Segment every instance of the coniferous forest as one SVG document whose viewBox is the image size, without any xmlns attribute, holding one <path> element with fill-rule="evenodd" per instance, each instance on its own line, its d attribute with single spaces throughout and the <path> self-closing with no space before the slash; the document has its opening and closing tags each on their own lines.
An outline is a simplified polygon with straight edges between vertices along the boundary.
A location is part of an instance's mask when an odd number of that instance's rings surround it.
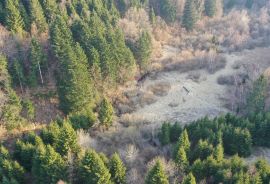
<svg viewBox="0 0 270 184">
<path fill-rule="evenodd" d="M 257 53 L 257 48 L 269 48 L 270 38 L 270 3 L 266 0 L 95 0 L 0 0 L 0 184 L 135 184 L 194 184 L 198 183 L 229 184 L 270 184 L 270 156 L 258 157 L 252 161 L 248 160 L 259 149 L 270 150 L 270 82 L 269 58 L 265 57 L 270 51 L 263 52 L 264 56 Z M 195 86 L 203 85 L 220 71 L 228 70 L 240 70 L 235 75 L 221 74 L 210 86 L 220 85 L 218 89 L 221 95 L 211 96 L 211 92 L 217 89 L 202 89 L 210 95 L 205 100 L 209 106 L 216 99 L 225 101 L 224 108 L 220 107 L 201 113 L 198 109 L 205 104 L 188 100 L 197 98 Z M 170 72 L 176 72 L 172 80 L 186 81 L 177 93 L 185 96 L 176 96 L 161 110 L 167 113 L 164 119 L 159 118 L 161 114 L 158 107 L 144 108 L 151 104 L 157 104 L 175 89 L 164 81 Z M 244 52 L 244 56 L 254 48 L 257 60 L 240 63 L 236 58 L 229 68 L 232 58 L 229 54 Z M 186 106 L 193 114 L 186 118 L 177 114 L 167 118 L 168 110 Z M 144 119 L 144 111 L 150 114 L 150 121 Z M 152 85 L 151 81 L 159 81 L 157 86 Z M 134 117 L 137 112 L 140 116 L 135 122 Z M 157 77 L 167 71 L 161 80 Z M 181 104 L 176 103 L 181 97 Z"/>
</svg>

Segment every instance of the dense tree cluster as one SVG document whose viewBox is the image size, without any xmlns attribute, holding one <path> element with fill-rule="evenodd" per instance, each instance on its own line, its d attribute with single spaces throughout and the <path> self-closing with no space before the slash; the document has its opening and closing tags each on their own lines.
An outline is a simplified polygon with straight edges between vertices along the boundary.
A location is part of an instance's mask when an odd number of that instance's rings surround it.
<svg viewBox="0 0 270 184">
<path fill-rule="evenodd" d="M 186 174 L 181 183 L 196 183 L 196 181 L 205 181 L 208 183 L 244 183 L 248 184 L 255 183 L 268 183 L 270 180 L 270 167 L 267 165 L 265 160 L 258 160 L 255 164 L 255 166 L 251 166 L 245 165 L 243 160 L 237 155 L 246 156 L 250 154 L 252 142 L 256 145 L 268 146 L 265 142 L 261 142 L 261 140 L 251 139 L 252 136 L 258 136 L 256 132 L 250 133 L 249 131 L 255 130 L 251 123 L 247 120 L 243 118 L 242 119 L 228 114 L 229 115 L 212 120 L 205 118 L 187 125 L 182 133 L 179 134 L 179 139 L 175 145 L 173 153 L 175 162 L 180 172 Z M 161 129 L 160 138 L 164 144 L 164 137 L 166 141 L 172 130 L 171 126 L 168 126 L 168 123 L 164 123 Z M 231 155 L 235 155 L 228 159 L 224 158 L 224 154 Z M 249 170 L 253 167 L 256 167 L 256 172 Z M 262 138 L 269 140 L 269 138 L 263 136 L 265 134 L 262 134 Z M 263 167 L 263 172 L 259 169 Z M 263 118 L 266 116 L 259 115 Z"/>
<path fill-rule="evenodd" d="M 49 183 L 54 184 L 61 180 L 70 183 L 81 183 L 102 184 L 111 183 L 122 184 L 126 183 L 126 168 L 119 155 L 115 152 L 109 160 L 103 153 L 98 153 L 92 149 L 83 151 L 81 147 L 78 145 L 77 136 L 69 121 L 63 120 L 57 120 L 56 122 L 52 122 L 49 126 L 41 131 L 40 135 L 31 132 L 16 141 L 13 154 L 10 154 L 4 146 L 0 146 L 0 162 L 1 166 L 0 171 L 0 182 L 25 183 L 27 179 L 24 174 L 27 173 L 27 175 L 33 177 L 34 183 L 47 184 Z"/>
</svg>

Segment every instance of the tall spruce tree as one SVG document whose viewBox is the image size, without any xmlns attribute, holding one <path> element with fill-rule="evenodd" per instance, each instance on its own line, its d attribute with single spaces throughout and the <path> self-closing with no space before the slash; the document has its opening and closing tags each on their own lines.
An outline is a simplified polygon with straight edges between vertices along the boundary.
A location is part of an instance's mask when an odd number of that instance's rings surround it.
<svg viewBox="0 0 270 184">
<path fill-rule="evenodd" d="M 196 6 L 195 5 L 194 0 L 186 0 L 184 8 L 184 12 L 182 24 L 186 29 L 188 31 L 194 30 L 193 29 L 197 20 L 196 10 Z"/>
<path fill-rule="evenodd" d="M 61 155 L 54 150 L 50 145 L 46 146 L 40 146 L 38 147 L 34 157 L 33 162 L 32 173 L 35 179 L 35 182 L 41 184 L 54 184 L 58 182 L 60 180 L 66 180 L 67 176 L 67 166 L 66 162 L 62 159 Z"/>
<path fill-rule="evenodd" d="M 60 12 L 58 8 L 57 1 L 55 0 L 44 0 L 40 1 L 40 2 L 44 12 L 44 14 L 46 18 L 48 23 L 52 22 L 56 16 L 58 12 L 59 14 Z"/>
<path fill-rule="evenodd" d="M 46 31 L 48 27 L 44 14 L 43 10 L 38 0 L 30 0 L 30 10 L 31 20 L 32 24 L 35 24 L 37 28 L 39 33 L 45 32 Z"/>
<path fill-rule="evenodd" d="M 83 157 L 79 166 L 78 176 L 81 182 L 85 184 L 109 184 L 111 183 L 110 178 L 111 176 L 108 169 L 106 167 L 102 160 L 97 153 L 93 150 L 88 150 Z"/>
<path fill-rule="evenodd" d="M 16 0 L 6 0 L 6 4 L 5 8 L 6 14 L 5 12 L 6 17 L 5 18 L 5 22 L 9 30 L 14 34 L 19 34 L 17 35 L 22 36 L 24 31 L 23 29 L 24 27 L 24 22 L 22 17 L 20 13 L 20 11 L 16 5 Z"/>
<path fill-rule="evenodd" d="M 216 12 L 216 0 L 206 0 L 205 3 L 205 14 L 209 17 L 214 17 Z"/>
<path fill-rule="evenodd" d="M 189 173 L 188 175 L 184 177 L 182 184 L 196 184 L 196 180 L 192 173 Z"/>
<path fill-rule="evenodd" d="M 175 158 L 175 162 L 177 166 L 182 172 L 186 170 L 184 169 L 187 169 L 188 165 L 189 165 L 185 149 L 183 149 L 185 148 L 181 146 L 178 150 Z"/>
<path fill-rule="evenodd" d="M 148 32 L 144 31 L 145 32 L 142 32 L 140 36 L 138 41 L 137 42 L 137 51 L 136 53 L 139 67 L 141 72 L 144 70 L 146 70 L 148 66 L 150 57 L 152 52 L 152 43 L 150 34 Z"/>
<path fill-rule="evenodd" d="M 169 184 L 168 177 L 167 177 L 163 167 L 160 161 L 158 160 L 154 166 L 150 170 L 147 174 L 145 181 L 145 184 Z"/>
<path fill-rule="evenodd" d="M 174 154 L 176 155 L 180 147 L 183 147 L 187 155 L 188 153 L 189 155 L 190 147 L 190 143 L 188 134 L 186 128 L 181 134 L 176 145 L 175 151 Z"/>
<path fill-rule="evenodd" d="M 62 17 L 57 16 L 53 23 L 51 30 L 51 40 L 54 53 L 60 65 L 58 72 L 57 79 L 58 92 L 60 101 L 60 106 L 63 111 L 67 114 L 71 112 L 78 112 L 91 109 L 95 103 L 93 97 L 95 92 L 94 91 L 92 83 L 89 73 L 88 74 L 87 58 L 82 49 L 79 45 L 74 43 L 71 33 L 66 23 Z"/>
<path fill-rule="evenodd" d="M 29 78 L 28 76 L 29 84 L 30 86 L 34 87 L 36 86 L 38 82 L 37 80 L 37 76 L 39 76 L 42 86 L 44 83 L 43 75 L 42 66 L 44 66 L 46 62 L 46 57 L 42 48 L 38 41 L 34 38 L 33 38 L 31 42 L 29 59 L 30 59 L 31 64 L 30 67 Z"/>
<path fill-rule="evenodd" d="M 126 182 L 126 169 L 123 163 L 118 154 L 115 153 L 112 157 L 109 163 L 109 169 L 111 174 L 111 178 L 114 183 L 117 184 L 125 184 Z"/>
<path fill-rule="evenodd" d="M 110 102 L 107 98 L 104 98 L 101 103 L 99 113 L 99 119 L 102 125 L 103 125 L 107 127 L 108 127 L 112 124 L 113 120 L 114 111 L 113 107 Z"/>
</svg>

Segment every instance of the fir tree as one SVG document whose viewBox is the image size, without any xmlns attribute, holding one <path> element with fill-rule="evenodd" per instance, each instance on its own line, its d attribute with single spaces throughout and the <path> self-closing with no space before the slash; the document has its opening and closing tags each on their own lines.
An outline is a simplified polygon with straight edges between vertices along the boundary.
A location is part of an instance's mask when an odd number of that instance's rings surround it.
<svg viewBox="0 0 270 184">
<path fill-rule="evenodd" d="M 185 170 L 189 164 L 188 161 L 185 149 L 183 149 L 185 148 L 181 146 L 178 150 L 175 158 L 175 162 L 178 167 L 181 171 L 185 171 Z"/>
<path fill-rule="evenodd" d="M 220 162 L 223 160 L 224 156 L 224 149 L 222 144 L 220 142 L 216 147 L 214 151 L 214 156 L 217 161 Z"/>
<path fill-rule="evenodd" d="M 192 173 L 190 173 L 185 177 L 184 178 L 182 184 L 196 184 L 196 180 Z"/>
<path fill-rule="evenodd" d="M 57 14 L 58 13 L 60 13 L 58 9 L 58 6 L 56 1 L 54 0 L 43 0 L 41 1 L 40 2 L 42 7 L 44 11 L 44 14 L 47 20 L 48 23 L 49 21 L 49 23 L 53 21 Z"/>
<path fill-rule="evenodd" d="M 177 153 L 180 147 L 183 147 L 186 153 L 189 154 L 190 148 L 190 143 L 188 134 L 186 128 L 182 133 L 178 140 L 176 147 L 175 153 Z"/>
<path fill-rule="evenodd" d="M 146 70 L 149 63 L 149 61 L 152 51 L 152 44 L 151 37 L 148 32 L 143 31 L 138 40 L 137 43 L 137 52 L 138 64 L 140 68 L 140 71 Z"/>
<path fill-rule="evenodd" d="M 161 133 L 160 131 L 159 138 L 160 140 L 162 145 L 165 145 L 170 143 L 170 130 L 171 128 L 170 123 L 163 123 L 161 129 Z"/>
<path fill-rule="evenodd" d="M 17 3 L 13 2 L 17 0 L 6 0 L 6 4 L 5 8 L 6 10 L 6 14 L 5 21 L 8 28 L 13 34 L 19 34 L 17 35 L 22 36 L 24 31 L 23 28 L 24 28 L 24 24 L 23 19 L 18 8 L 17 6 L 16 8 L 16 4 Z"/>
<path fill-rule="evenodd" d="M 181 128 L 180 123 L 176 122 L 174 124 L 170 129 L 170 141 L 173 142 L 177 142 L 177 141 L 179 138 L 182 132 L 182 126 Z"/>
<path fill-rule="evenodd" d="M 73 112 L 73 113 L 91 109 L 95 102 L 93 98 L 95 92 L 92 85 L 92 81 L 90 80 L 90 76 L 88 72 L 87 62 L 87 58 L 82 49 L 79 45 L 74 43 L 71 33 L 65 22 L 61 17 L 57 16 L 53 23 L 51 30 L 51 37 L 52 45 L 56 57 L 60 63 L 60 67 L 58 72 L 57 83 L 61 109 L 67 114 Z"/>
<path fill-rule="evenodd" d="M 183 22 L 182 23 L 184 27 L 185 27 L 187 31 L 189 31 L 193 30 L 195 24 L 197 20 L 196 11 L 196 7 L 194 3 L 194 0 L 187 0 L 185 3 L 183 19 Z"/>
<path fill-rule="evenodd" d="M 161 8 L 160 11 L 161 9 L 161 14 L 164 19 L 168 22 L 172 22 L 175 21 L 176 17 L 176 9 L 172 4 L 170 0 L 161 0 L 160 3 Z"/>
<path fill-rule="evenodd" d="M 48 26 L 46 20 L 44 16 L 43 10 L 38 0 L 30 0 L 30 8 L 31 20 L 32 24 L 34 23 L 37 27 L 39 33 L 45 32 L 46 31 Z"/>
<path fill-rule="evenodd" d="M 216 0 L 206 0 L 205 3 L 205 12 L 208 17 L 214 17 L 214 16 L 216 12 Z"/>
<path fill-rule="evenodd" d="M 111 125 L 113 121 L 113 118 L 114 112 L 113 108 L 111 104 L 107 98 L 104 98 L 101 103 L 99 113 L 99 119 L 102 125 L 105 125 L 107 127 Z"/>
<path fill-rule="evenodd" d="M 39 77 L 42 85 L 43 84 L 44 84 L 43 74 L 42 70 L 42 66 L 45 65 L 46 61 L 46 57 L 44 53 L 43 52 L 42 48 L 38 41 L 34 38 L 33 38 L 31 42 L 30 53 L 29 58 L 31 63 L 30 68 L 30 72 L 28 80 L 29 80 L 29 85 L 33 87 L 37 86 L 38 81 L 37 80 L 37 74 Z"/>
<path fill-rule="evenodd" d="M 56 141 L 56 148 L 57 152 L 61 154 L 62 156 L 67 155 L 68 151 L 70 151 L 74 153 L 78 152 L 79 148 L 78 144 L 77 143 L 77 136 L 75 131 L 72 127 L 70 123 L 68 121 L 64 121 L 62 126 L 60 129 L 60 131 Z"/>
<path fill-rule="evenodd" d="M 145 184 L 169 184 L 168 178 L 165 173 L 164 169 L 160 162 L 161 161 L 157 161 L 153 168 L 148 172 L 145 180 Z"/>
<path fill-rule="evenodd" d="M 79 173 L 78 171 L 79 177 L 81 182 L 85 184 L 110 184 L 110 178 L 111 176 L 108 170 L 99 156 L 94 150 L 87 150 L 85 154 L 81 161 L 79 168 Z"/>
<path fill-rule="evenodd" d="M 126 182 L 126 169 L 123 163 L 118 154 L 115 153 L 112 157 L 109 163 L 109 167 L 111 175 L 111 177 L 112 181 L 116 184 L 125 184 Z"/>
<path fill-rule="evenodd" d="M 49 145 L 47 146 L 39 146 L 35 155 L 33 159 L 33 162 L 32 173 L 35 179 L 36 183 L 43 184 L 53 184 L 57 183 L 60 179 L 65 180 L 67 177 L 67 165 L 59 153 L 58 153 Z"/>
</svg>

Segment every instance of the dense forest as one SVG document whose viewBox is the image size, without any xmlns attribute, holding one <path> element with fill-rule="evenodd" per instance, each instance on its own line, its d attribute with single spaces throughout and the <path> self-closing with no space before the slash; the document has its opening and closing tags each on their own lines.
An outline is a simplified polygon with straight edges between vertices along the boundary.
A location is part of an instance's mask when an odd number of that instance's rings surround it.
<svg viewBox="0 0 270 184">
<path fill-rule="evenodd" d="M 78 132 L 82 131 L 97 134 L 108 131 L 115 122 L 118 114 L 114 99 L 115 91 L 134 79 L 138 82 L 151 72 L 152 61 L 157 49 L 157 41 L 165 35 L 154 36 L 153 32 L 173 28 L 181 30 L 183 35 L 192 35 L 193 37 L 181 40 L 182 51 L 191 47 L 204 49 L 209 56 L 213 52 L 217 54 L 226 48 L 239 50 L 243 47 L 242 40 L 247 44 L 246 30 L 238 25 L 239 32 L 235 31 L 238 36 L 230 38 L 240 42 L 234 46 L 228 39 L 220 40 L 221 35 L 212 36 L 195 44 L 196 31 L 208 32 L 199 26 L 204 19 L 219 22 L 217 18 L 241 8 L 247 11 L 256 11 L 259 7 L 264 17 L 270 17 L 270 6 L 267 1 L 239 0 L 94 0 L 0 0 L 0 131 L 5 132 L 5 137 L 0 139 L 0 183 L 11 184 L 35 183 L 40 184 L 72 183 L 93 184 L 119 184 L 132 183 L 127 176 L 128 171 L 132 170 L 120 152 L 116 152 L 108 155 L 91 148 L 85 148 L 79 144 Z M 241 184 L 270 184 L 270 163 L 264 159 L 259 159 L 253 163 L 246 163 L 244 158 L 250 156 L 254 147 L 270 148 L 270 113 L 266 103 L 269 87 L 268 77 L 260 74 L 257 80 L 243 79 L 241 85 L 248 80 L 251 84 L 243 102 L 239 102 L 233 112 L 214 118 L 206 117 L 184 125 L 179 122 L 165 122 L 158 128 L 155 145 L 160 150 L 167 150 L 165 159 L 157 154 L 151 164 L 142 169 L 145 174 L 143 180 L 145 184 L 159 184 L 180 183 L 185 184 L 208 183 Z M 46 122 L 38 122 L 36 104 L 40 100 L 57 102 L 57 115 Z M 132 31 L 132 24 L 125 23 L 127 16 L 137 18 L 136 13 L 142 11 L 143 18 L 147 19 L 147 25 L 142 21 L 139 27 L 143 27 L 136 36 Z M 263 40 L 257 45 L 266 44 L 270 31 L 259 27 L 268 24 L 270 20 L 266 18 L 266 23 L 256 23 Z M 221 66 L 210 66 L 210 72 Z M 258 37 L 252 35 L 250 43 Z M 241 12 L 244 16 L 248 13 Z"/>
</svg>

